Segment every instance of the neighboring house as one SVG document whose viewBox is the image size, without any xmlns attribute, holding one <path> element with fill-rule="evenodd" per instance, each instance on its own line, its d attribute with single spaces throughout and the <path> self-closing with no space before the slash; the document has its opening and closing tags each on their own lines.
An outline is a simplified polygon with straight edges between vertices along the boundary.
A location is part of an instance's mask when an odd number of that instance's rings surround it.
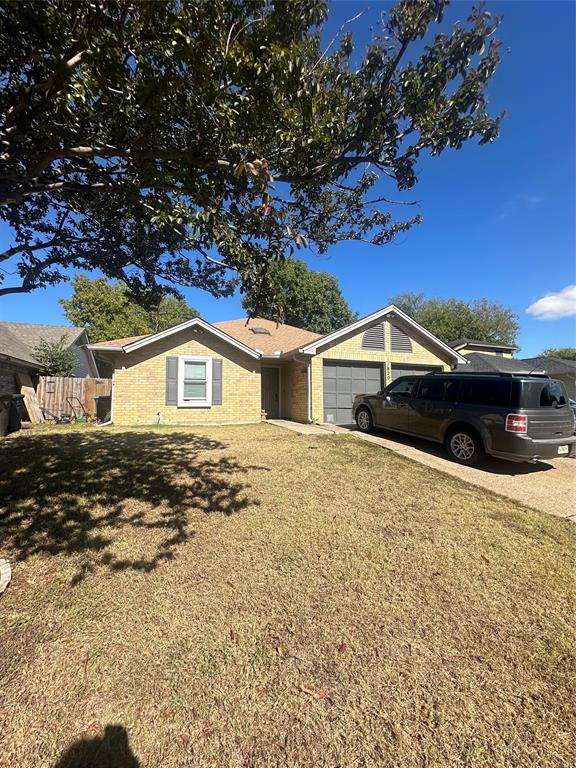
<svg viewBox="0 0 576 768">
<path fill-rule="evenodd" d="M 161 423 L 182 424 L 252 422 L 260 420 L 263 410 L 268 418 L 282 417 L 302 422 L 350 423 L 352 419 L 351 405 L 355 394 L 375 392 L 397 377 L 407 373 L 449 370 L 466 361 L 464 357 L 434 336 L 392 304 L 337 331 L 322 336 L 302 329 L 261 319 L 245 319 L 211 324 L 198 317 L 156 334 L 93 344 L 90 349 L 110 362 L 113 368 L 112 420 L 119 425 Z"/>
<path fill-rule="evenodd" d="M 19 392 L 14 375 L 19 372 L 26 372 L 32 375 L 41 373 L 41 365 L 34 357 L 34 349 L 42 339 L 49 342 L 56 342 L 65 334 L 68 344 L 75 349 L 77 364 L 72 375 L 78 377 L 99 377 L 98 369 L 92 353 L 88 347 L 89 341 L 85 328 L 71 326 L 6 322 L 0 322 L 0 392 Z"/>
<path fill-rule="evenodd" d="M 466 356 L 471 353 L 480 353 L 490 355 L 502 356 L 506 358 L 511 358 L 514 352 L 518 351 L 518 347 L 511 345 L 506 345 L 463 338 L 449 342 L 449 346 L 456 350 L 461 354 Z"/>
<path fill-rule="evenodd" d="M 35 358 L 27 346 L 23 343 L 0 322 L 0 394 L 15 394 L 20 391 L 15 377 L 17 373 L 33 375 L 40 369 L 40 364 Z"/>
</svg>

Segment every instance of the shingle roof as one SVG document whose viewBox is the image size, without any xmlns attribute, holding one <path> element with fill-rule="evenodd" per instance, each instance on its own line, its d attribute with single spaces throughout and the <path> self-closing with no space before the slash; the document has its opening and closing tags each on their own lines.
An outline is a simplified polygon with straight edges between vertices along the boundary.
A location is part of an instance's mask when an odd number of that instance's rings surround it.
<svg viewBox="0 0 576 768">
<path fill-rule="evenodd" d="M 545 370 L 548 374 L 562 374 L 571 373 L 576 375 L 576 361 L 559 358 L 540 356 L 529 358 L 522 359 L 524 363 L 532 367 L 537 367 L 541 370 Z"/>
<path fill-rule="evenodd" d="M 65 333 L 69 344 L 74 343 L 85 330 L 83 327 L 79 327 L 64 325 L 34 324 L 30 323 L 0 322 L 0 326 L 5 328 L 31 350 L 38 345 L 39 341 L 42 339 L 52 343 L 58 341 Z"/>
<path fill-rule="evenodd" d="M 5 324 L 0 323 L 0 354 L 7 357 L 16 359 L 34 366 L 40 367 L 40 363 L 35 359 L 29 348 L 8 329 Z"/>
<path fill-rule="evenodd" d="M 280 352 L 284 353 L 292 351 L 303 345 L 312 342 L 323 335 L 285 324 L 278 324 L 274 321 L 258 318 L 243 318 L 241 319 L 214 323 L 215 326 L 237 340 L 254 349 L 262 352 L 267 355 L 271 355 Z M 267 333 L 257 333 L 254 329 L 263 329 Z"/>
<path fill-rule="evenodd" d="M 305 344 L 320 338 L 321 334 L 315 333 L 286 324 L 281 324 L 261 318 L 243 318 L 235 320 L 213 323 L 212 325 L 247 346 L 266 355 L 272 355 L 278 352 L 284 353 L 292 351 Z M 97 343 L 97 347 L 106 347 L 125 346 L 148 337 L 144 335 L 111 340 Z"/>
<path fill-rule="evenodd" d="M 469 364 L 458 364 L 456 371 L 465 373 L 482 372 L 525 373 L 529 373 L 533 370 L 534 366 L 529 365 L 526 361 L 489 354 L 474 352 L 464 356 L 469 360 Z M 541 369 L 536 369 L 536 371 L 541 371 Z"/>
<path fill-rule="evenodd" d="M 98 347 L 107 346 L 125 346 L 136 341 L 146 338 L 150 334 L 146 335 L 127 337 L 112 340 L 96 342 Z"/>
</svg>

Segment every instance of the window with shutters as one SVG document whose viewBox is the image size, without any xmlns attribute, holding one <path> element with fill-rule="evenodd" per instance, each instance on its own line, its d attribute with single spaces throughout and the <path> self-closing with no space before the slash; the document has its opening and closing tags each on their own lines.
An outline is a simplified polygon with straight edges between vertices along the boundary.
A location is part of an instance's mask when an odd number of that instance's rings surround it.
<svg viewBox="0 0 576 768">
<path fill-rule="evenodd" d="M 362 341 L 362 348 L 369 350 L 384 350 L 385 348 L 384 325 L 381 323 L 370 328 L 364 333 Z"/>
<path fill-rule="evenodd" d="M 178 406 L 183 407 L 210 407 L 212 403 L 212 359 L 208 357 L 179 357 L 178 392 Z"/>
<path fill-rule="evenodd" d="M 412 352 L 412 345 L 410 337 L 401 329 L 395 326 L 391 326 L 391 343 L 392 351 L 399 352 L 408 353 Z"/>
</svg>

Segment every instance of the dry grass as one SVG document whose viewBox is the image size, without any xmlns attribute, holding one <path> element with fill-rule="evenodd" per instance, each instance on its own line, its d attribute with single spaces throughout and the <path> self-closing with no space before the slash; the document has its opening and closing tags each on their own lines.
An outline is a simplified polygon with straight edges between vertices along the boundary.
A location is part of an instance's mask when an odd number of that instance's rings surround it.
<svg viewBox="0 0 576 768">
<path fill-rule="evenodd" d="M 14 566 L 14 580 L 0 602 L 0 764 L 22 768 L 131 768 L 313 766 L 376 768 L 573 766 L 576 758 L 571 732 L 574 721 L 574 525 L 518 506 L 351 437 L 303 437 L 265 425 L 206 430 L 38 430 L 0 442 L 0 554 L 9 556 Z"/>
</svg>

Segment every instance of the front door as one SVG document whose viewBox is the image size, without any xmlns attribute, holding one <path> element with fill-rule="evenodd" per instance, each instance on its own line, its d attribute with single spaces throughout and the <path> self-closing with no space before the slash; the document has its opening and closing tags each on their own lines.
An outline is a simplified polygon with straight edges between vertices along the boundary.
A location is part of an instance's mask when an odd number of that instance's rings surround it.
<svg viewBox="0 0 576 768">
<path fill-rule="evenodd" d="M 279 369 L 276 367 L 262 367 L 261 372 L 261 406 L 263 411 L 265 411 L 267 418 L 279 418 Z"/>
</svg>

